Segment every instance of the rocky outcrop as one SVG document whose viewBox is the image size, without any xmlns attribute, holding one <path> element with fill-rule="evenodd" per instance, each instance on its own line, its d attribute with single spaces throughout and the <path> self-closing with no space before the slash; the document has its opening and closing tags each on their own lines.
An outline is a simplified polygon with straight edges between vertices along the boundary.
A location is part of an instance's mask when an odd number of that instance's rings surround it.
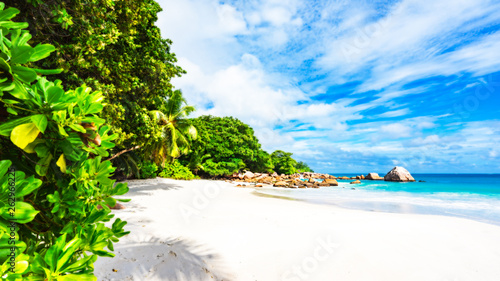
<svg viewBox="0 0 500 281">
<path fill-rule="evenodd" d="M 414 182 L 415 180 L 411 175 L 406 169 L 402 167 L 396 166 L 389 172 L 384 176 L 384 180 L 387 181 L 406 182 Z"/>
<path fill-rule="evenodd" d="M 275 183 L 274 186 L 277 187 L 286 187 L 288 184 L 284 181 L 279 181 Z"/>
<path fill-rule="evenodd" d="M 244 175 L 243 173 L 243 178 L 246 179 L 253 179 L 255 176 L 255 174 L 249 171 L 246 171 Z"/>
<path fill-rule="evenodd" d="M 329 186 L 339 186 L 337 179 L 350 179 L 350 177 L 336 177 L 329 174 L 315 173 L 307 172 L 299 174 L 300 173 L 289 175 L 280 174 L 275 173 L 271 174 L 267 173 L 254 173 L 250 171 L 244 171 L 241 173 L 236 173 L 225 177 L 229 182 L 233 182 L 239 186 L 259 187 L 267 185 L 272 185 L 276 187 L 287 188 L 317 188 Z"/>
<path fill-rule="evenodd" d="M 350 182 L 350 184 L 361 184 L 361 181 L 359 180 L 355 180 L 357 181 Z"/>
<path fill-rule="evenodd" d="M 328 186 L 338 186 L 338 184 L 337 180 L 333 179 L 325 179 L 324 182 L 326 184 L 328 184 Z"/>
<path fill-rule="evenodd" d="M 365 179 L 370 180 L 383 180 L 385 179 L 381 177 L 376 173 L 369 173 L 365 178 Z"/>
</svg>

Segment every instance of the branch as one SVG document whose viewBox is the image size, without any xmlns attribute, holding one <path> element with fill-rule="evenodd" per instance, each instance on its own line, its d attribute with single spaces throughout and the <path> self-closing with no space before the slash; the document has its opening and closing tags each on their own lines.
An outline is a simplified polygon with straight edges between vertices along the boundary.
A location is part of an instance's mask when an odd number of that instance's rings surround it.
<svg viewBox="0 0 500 281">
<path fill-rule="evenodd" d="M 110 161 L 119 156 L 122 154 L 135 150 L 141 148 L 140 144 L 139 146 L 138 144 L 137 146 L 127 149 L 121 151 L 110 158 L 106 159 L 106 161 Z"/>
</svg>

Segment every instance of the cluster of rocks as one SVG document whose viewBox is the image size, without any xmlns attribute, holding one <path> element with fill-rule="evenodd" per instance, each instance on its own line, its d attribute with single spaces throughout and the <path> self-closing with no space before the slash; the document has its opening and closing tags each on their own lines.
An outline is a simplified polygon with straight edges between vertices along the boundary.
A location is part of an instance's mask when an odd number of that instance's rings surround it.
<svg viewBox="0 0 500 281">
<path fill-rule="evenodd" d="M 322 186 L 338 186 L 337 179 L 342 180 L 356 180 L 349 183 L 352 184 L 360 184 L 362 180 L 379 180 L 405 182 L 410 181 L 415 181 L 409 172 L 404 167 L 395 167 L 383 177 L 381 177 L 376 173 L 369 173 L 367 176 L 361 175 L 353 177 L 340 176 L 342 177 L 337 177 L 327 174 L 306 172 L 299 174 L 286 175 L 282 174 L 280 175 L 276 173 L 271 174 L 263 173 L 255 173 L 248 171 L 241 173 L 236 173 L 226 179 L 229 181 L 238 183 L 238 186 L 247 186 L 243 183 L 249 183 L 257 187 L 261 187 L 264 185 L 272 185 L 276 187 L 295 188 L 318 188 Z"/>
<path fill-rule="evenodd" d="M 229 180 L 238 183 L 238 182 L 245 183 L 254 183 L 256 187 L 262 186 L 263 184 L 272 185 L 276 187 L 295 188 L 318 188 L 321 186 L 339 186 L 336 177 L 327 174 L 313 173 L 306 172 L 306 173 L 288 175 L 273 173 L 274 174 L 258 173 L 254 173 L 247 171 L 244 173 L 236 173 L 231 176 Z M 321 182 L 315 179 L 321 179 Z M 241 183 L 240 186 L 244 186 Z"/>
</svg>

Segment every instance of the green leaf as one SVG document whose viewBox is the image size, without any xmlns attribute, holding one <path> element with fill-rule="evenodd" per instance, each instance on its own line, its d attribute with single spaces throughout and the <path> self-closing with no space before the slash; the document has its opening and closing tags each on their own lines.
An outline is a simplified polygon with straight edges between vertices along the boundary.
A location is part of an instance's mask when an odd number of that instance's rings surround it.
<svg viewBox="0 0 500 281">
<path fill-rule="evenodd" d="M 17 47 L 13 47 L 11 50 L 12 55 L 11 60 L 10 59 L 11 64 L 24 64 L 28 62 L 31 56 L 34 52 L 34 49 L 30 46 L 19 46 Z"/>
<path fill-rule="evenodd" d="M 26 31 L 24 31 L 22 35 L 19 38 L 16 43 L 16 45 L 20 46 L 25 45 L 27 45 L 27 43 L 32 37 L 30 33 Z"/>
<path fill-rule="evenodd" d="M 30 61 L 34 62 L 45 58 L 49 56 L 54 50 L 55 52 L 55 48 L 53 45 L 47 44 L 38 44 L 34 49 L 34 51 L 32 55 L 31 56 Z"/>
<path fill-rule="evenodd" d="M 41 144 L 43 145 L 39 145 L 34 148 L 35 152 L 36 152 L 38 157 L 40 158 L 44 158 L 49 155 L 49 147 L 45 144 Z"/>
<path fill-rule="evenodd" d="M 57 268 L 58 270 L 66 265 L 66 264 L 70 259 L 78 248 L 82 242 L 80 238 L 76 237 L 70 241 L 66 243 L 63 249 L 62 255 L 59 256 L 57 262 Z"/>
<path fill-rule="evenodd" d="M 47 101 L 49 104 L 54 103 L 60 102 L 61 97 L 64 95 L 64 90 L 61 88 L 57 86 L 52 86 L 47 89 L 47 96 L 48 100 Z"/>
<path fill-rule="evenodd" d="M 7 60 L 3 60 L 5 59 L 0 57 L 0 68 L 7 71 L 9 73 L 11 73 L 11 69 L 10 65 L 5 61 Z"/>
<path fill-rule="evenodd" d="M 103 108 L 103 105 L 100 103 L 92 103 L 88 109 L 86 110 L 86 114 L 90 114 L 97 113 L 101 112 Z"/>
<path fill-rule="evenodd" d="M 116 185 L 113 194 L 114 195 L 121 195 L 126 194 L 129 190 L 128 185 L 125 183 L 119 183 L 117 184 Z"/>
<path fill-rule="evenodd" d="M 5 174 L 10 166 L 11 166 L 12 162 L 9 160 L 3 160 L 1 161 L 0 162 L 0 178 L 2 178 Z"/>
<path fill-rule="evenodd" d="M 7 104 L 18 104 L 19 102 L 19 101 L 7 99 L 3 99 L 3 102 Z"/>
<path fill-rule="evenodd" d="M 61 253 L 65 243 L 66 243 L 66 234 L 64 234 L 57 238 L 55 243 L 48 249 L 44 257 L 44 260 L 49 266 L 52 271 L 56 271 L 57 267 L 57 260 Z"/>
<path fill-rule="evenodd" d="M 24 99 L 22 100 L 30 99 L 30 97 L 27 92 L 26 87 L 20 80 L 16 79 L 14 81 L 14 90 L 13 88 L 10 92 L 10 94 L 19 99 Z"/>
<path fill-rule="evenodd" d="M 29 123 L 27 124 L 23 124 L 18 126 L 13 129 L 10 136 L 11 140 L 14 144 L 22 149 L 24 149 L 27 145 L 35 140 L 40 132 L 40 131 L 37 126 L 33 123 Z"/>
<path fill-rule="evenodd" d="M 0 21 L 0 27 L 1 27 L 9 29 L 24 29 L 28 27 L 29 25 L 28 23 L 22 22 L 23 23 L 19 22 L 5 21 Z"/>
<path fill-rule="evenodd" d="M 24 202 L 16 202 L 15 205 L 15 213 L 9 212 L 9 206 L 4 207 L 0 210 L 1 214 L 2 217 L 7 220 L 12 221 L 23 224 L 32 221 L 34 218 L 39 212 L 40 211 L 36 211 L 32 205 L 28 203 Z"/>
<path fill-rule="evenodd" d="M 42 114 L 37 114 L 39 115 L 35 115 L 31 116 L 31 119 L 36 126 L 42 133 L 42 134 L 44 133 L 48 123 L 46 116 Z"/>
<path fill-rule="evenodd" d="M 84 129 L 81 125 L 77 124 L 70 124 L 69 127 L 75 131 L 83 133 L 86 133 L 85 127 Z"/>
<path fill-rule="evenodd" d="M 15 84 L 9 81 L 8 82 L 2 83 L 0 85 L 0 91 L 11 91 L 15 88 Z"/>
<path fill-rule="evenodd" d="M 59 74 L 63 72 L 63 69 L 41 69 L 33 68 L 34 71 L 39 74 L 48 75 Z"/>
<path fill-rule="evenodd" d="M 108 206 L 113 207 L 116 205 L 116 199 L 112 198 L 113 197 L 109 197 L 104 200 L 104 201 Z"/>
<path fill-rule="evenodd" d="M 39 160 L 36 165 L 35 170 L 39 176 L 44 176 L 46 175 L 51 161 L 53 157 L 52 154 L 49 153 L 47 156 Z"/>
<path fill-rule="evenodd" d="M 29 115 L 28 117 L 24 117 L 8 121 L 0 125 L 0 135 L 5 136 L 10 136 L 13 129 L 18 126 L 26 123 L 31 122 L 31 118 Z"/>
<path fill-rule="evenodd" d="M 61 135 L 67 137 L 69 136 L 66 132 L 63 126 L 59 124 L 58 125 L 58 130 Z"/>
<path fill-rule="evenodd" d="M 42 181 L 39 179 L 33 177 L 35 176 L 32 176 L 22 181 L 16 189 L 16 197 L 22 197 L 32 193 L 33 191 L 37 189 L 42 185 Z"/>
<path fill-rule="evenodd" d="M 11 7 L 7 8 L 7 9 L 0 12 L 0 21 L 10 20 L 11 19 L 17 15 L 20 11 L 18 9 Z"/>
<path fill-rule="evenodd" d="M 14 115 L 18 115 L 17 111 L 12 108 L 9 107 L 5 110 L 7 110 L 7 112 Z"/>
<path fill-rule="evenodd" d="M 95 255 L 88 255 L 90 256 L 86 256 L 80 259 L 74 263 L 69 265 L 67 265 L 61 268 L 60 271 L 67 272 L 73 272 L 84 269 L 89 261 L 92 262 L 92 259 L 94 259 Z"/>
<path fill-rule="evenodd" d="M 29 68 L 22 66 L 12 66 L 12 69 L 14 76 L 23 82 L 29 84 L 36 80 L 37 75 L 35 71 Z"/>
</svg>

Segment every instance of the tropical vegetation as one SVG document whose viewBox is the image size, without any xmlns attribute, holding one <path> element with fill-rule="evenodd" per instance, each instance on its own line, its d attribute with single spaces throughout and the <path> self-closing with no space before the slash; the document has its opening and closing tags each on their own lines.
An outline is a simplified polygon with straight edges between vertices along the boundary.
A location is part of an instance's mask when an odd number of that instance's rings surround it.
<svg viewBox="0 0 500 281">
<path fill-rule="evenodd" d="M 116 183 L 110 178 L 115 169 L 105 158 L 110 156 L 109 149 L 113 148 L 117 134 L 110 134 L 110 128 L 99 115 L 105 106 L 103 94 L 85 85 L 66 90 L 60 80 L 50 81 L 42 74 L 55 74 L 61 71 L 38 68 L 42 60 L 56 50 L 51 44 L 30 44 L 31 36 L 27 29 L 28 23 L 11 21 L 20 11 L 0 3 L 0 136 L 0 226 L 0 276 L 7 280 L 95 280 L 93 264 L 98 256 L 113 257 L 113 245 L 119 238 L 128 233 L 123 228 L 126 223 L 116 218 L 109 228 L 104 223 L 113 220 L 110 208 L 119 200 L 113 196 L 127 194 L 128 188 L 126 183 Z"/>
<path fill-rule="evenodd" d="M 291 157 L 293 153 L 287 153 L 279 150 L 270 154 L 263 150 L 251 127 L 237 119 L 232 117 L 201 116 L 201 117 L 190 119 L 190 123 L 195 127 L 198 132 L 197 138 L 192 140 L 189 153 L 180 157 L 180 162 L 186 166 L 191 168 L 195 173 L 203 176 L 212 177 L 230 175 L 246 169 L 254 172 L 271 173 L 276 172 L 280 174 L 292 174 L 298 172 L 303 172 L 312 171 L 305 163 L 296 161 Z"/>
<path fill-rule="evenodd" d="M 56 51 L 44 61 L 29 62 L 36 68 L 45 68 L 62 69 L 63 72 L 54 76 L 68 87 L 75 88 L 83 84 L 103 93 L 105 101 L 101 116 L 109 125 L 111 131 L 117 134 L 115 153 L 126 150 L 128 152 L 112 159 L 122 168 L 137 169 L 142 157 L 129 157 L 135 149 L 154 146 L 165 133 L 164 129 L 157 124 L 157 118 L 151 118 L 151 112 L 168 108 L 167 102 L 174 92 L 170 79 L 186 72 L 176 64 L 177 60 L 175 54 L 170 51 L 171 41 L 161 37 L 160 29 L 155 25 L 157 14 L 161 9 L 158 3 L 153 0 L 120 1 L 98 0 L 76 0 L 72 1 L 54 0 L 9 0 L 6 5 L 15 7 L 21 11 L 18 19 L 30 23 L 30 33 L 34 35 L 33 44 L 49 42 L 56 47 Z M 161 156 L 169 156 L 169 151 Z"/>
</svg>

